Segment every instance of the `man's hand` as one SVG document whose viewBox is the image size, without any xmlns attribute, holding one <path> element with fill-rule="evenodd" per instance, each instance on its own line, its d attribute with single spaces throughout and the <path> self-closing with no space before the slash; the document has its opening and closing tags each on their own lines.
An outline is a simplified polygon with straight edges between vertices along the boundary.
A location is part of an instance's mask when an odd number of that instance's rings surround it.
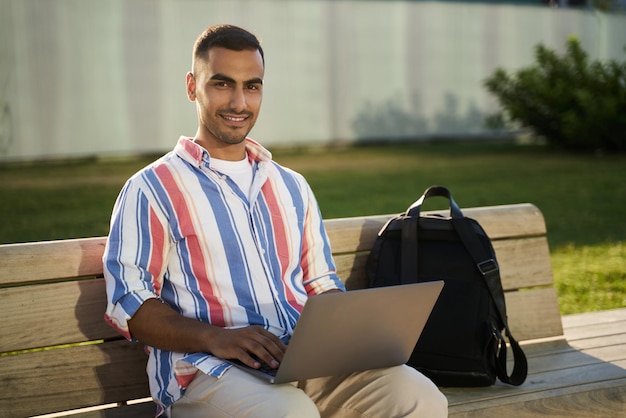
<svg viewBox="0 0 626 418">
<path fill-rule="evenodd" d="M 128 323 L 130 332 L 133 337 L 150 346 L 165 350 L 179 352 L 207 352 L 224 359 L 237 359 L 250 367 L 257 368 L 261 366 L 259 360 L 265 362 L 272 367 L 277 367 L 283 357 L 286 347 L 279 338 L 270 332 L 259 326 L 252 326 L 235 329 L 225 329 L 182 316 L 163 303 L 156 299 L 146 300 Z"/>
<path fill-rule="evenodd" d="M 229 329 L 215 328 L 213 331 L 214 335 L 210 340 L 209 352 L 217 356 L 226 359 L 237 359 L 250 367 L 257 368 L 261 366 L 260 359 L 271 367 L 277 368 L 283 357 L 286 347 L 279 338 L 270 332 L 259 326 L 251 326 L 237 329 Z"/>
</svg>

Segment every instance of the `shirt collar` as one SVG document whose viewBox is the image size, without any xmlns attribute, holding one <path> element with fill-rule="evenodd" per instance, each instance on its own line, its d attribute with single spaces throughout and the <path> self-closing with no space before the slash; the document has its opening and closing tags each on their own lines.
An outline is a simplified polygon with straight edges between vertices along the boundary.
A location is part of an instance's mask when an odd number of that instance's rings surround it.
<svg viewBox="0 0 626 418">
<path fill-rule="evenodd" d="M 210 155 L 207 150 L 193 141 L 193 138 L 181 136 L 174 150 L 176 154 L 188 162 L 197 167 L 210 167 Z M 246 138 L 246 148 L 249 160 L 257 162 L 270 162 L 272 158 L 272 153 L 254 140 L 250 138 Z"/>
</svg>

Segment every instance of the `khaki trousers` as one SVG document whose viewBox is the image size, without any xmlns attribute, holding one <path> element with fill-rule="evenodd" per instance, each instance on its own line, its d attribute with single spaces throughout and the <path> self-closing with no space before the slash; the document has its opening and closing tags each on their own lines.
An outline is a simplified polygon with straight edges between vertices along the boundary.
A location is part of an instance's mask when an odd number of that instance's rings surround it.
<svg viewBox="0 0 626 418">
<path fill-rule="evenodd" d="M 185 395 L 171 407 L 169 412 L 171 418 L 192 418 L 235 417 L 268 418 L 291 417 L 306 418 L 311 417 L 340 418 L 364 417 L 375 418 L 415 417 L 437 418 L 447 416 L 447 399 L 430 380 L 409 366 L 400 366 L 391 368 L 371 370 L 342 376 L 318 378 L 291 384 L 271 384 L 234 367 L 229 370 L 219 380 L 199 372 L 186 390 Z"/>
</svg>

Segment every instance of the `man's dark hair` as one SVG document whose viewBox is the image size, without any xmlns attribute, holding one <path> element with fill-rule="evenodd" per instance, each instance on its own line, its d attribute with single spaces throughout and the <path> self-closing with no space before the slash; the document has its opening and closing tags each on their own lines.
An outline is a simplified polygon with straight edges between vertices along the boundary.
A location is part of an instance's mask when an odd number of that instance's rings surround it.
<svg viewBox="0 0 626 418">
<path fill-rule="evenodd" d="M 216 47 L 220 47 L 235 51 L 250 50 L 258 50 L 264 63 L 264 53 L 259 41 L 256 36 L 244 29 L 233 25 L 223 24 L 215 25 L 209 27 L 199 36 L 194 45 L 193 52 L 193 63 L 198 59 L 204 59 L 209 49 Z"/>
</svg>

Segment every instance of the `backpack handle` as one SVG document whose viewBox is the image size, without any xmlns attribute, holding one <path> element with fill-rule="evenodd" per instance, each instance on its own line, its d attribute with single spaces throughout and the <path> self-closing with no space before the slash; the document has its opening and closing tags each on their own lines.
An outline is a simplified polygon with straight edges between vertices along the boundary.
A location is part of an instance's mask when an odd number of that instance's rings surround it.
<svg viewBox="0 0 626 418">
<path fill-rule="evenodd" d="M 436 185 L 428 188 L 421 197 L 408 208 L 406 212 L 406 217 L 419 218 L 422 205 L 427 198 L 438 196 L 447 198 L 449 202 L 450 216 L 452 218 L 463 218 L 462 212 L 457 204 L 454 200 L 448 188 Z"/>
<path fill-rule="evenodd" d="M 436 196 L 444 197 L 449 200 L 450 214 L 451 218 L 456 219 L 463 219 L 464 217 L 459 207 L 454 200 L 448 188 L 441 186 L 430 186 L 420 198 L 409 207 L 402 217 L 401 260 L 401 270 L 400 283 L 411 283 L 414 279 L 418 277 L 418 262 L 417 258 L 418 248 L 418 229 L 421 207 L 424 201 L 428 198 Z"/>
</svg>

